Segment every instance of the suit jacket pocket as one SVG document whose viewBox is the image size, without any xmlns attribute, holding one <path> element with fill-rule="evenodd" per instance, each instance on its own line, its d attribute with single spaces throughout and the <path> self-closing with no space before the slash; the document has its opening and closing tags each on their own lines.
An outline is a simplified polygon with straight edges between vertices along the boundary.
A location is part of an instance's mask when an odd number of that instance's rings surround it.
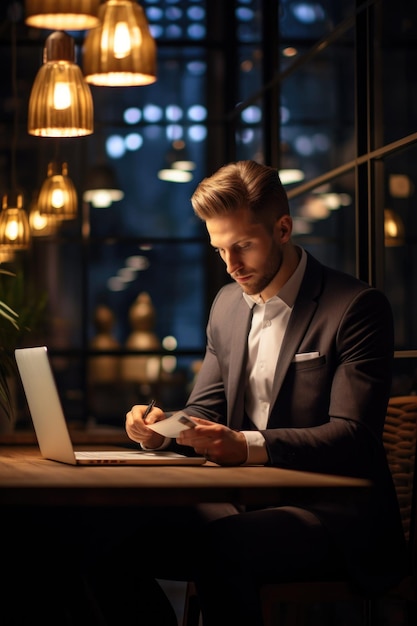
<svg viewBox="0 0 417 626">
<path fill-rule="evenodd" d="M 297 360 L 293 360 L 291 363 L 291 369 L 298 371 L 302 369 L 312 369 L 323 366 L 326 361 L 326 355 L 322 355 L 317 357 Z"/>
</svg>

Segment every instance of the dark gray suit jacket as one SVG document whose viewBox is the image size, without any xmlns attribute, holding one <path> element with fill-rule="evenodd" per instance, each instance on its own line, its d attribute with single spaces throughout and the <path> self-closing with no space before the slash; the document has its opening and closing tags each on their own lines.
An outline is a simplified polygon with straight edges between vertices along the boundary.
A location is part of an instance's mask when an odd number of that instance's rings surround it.
<svg viewBox="0 0 417 626">
<path fill-rule="evenodd" d="M 270 465 L 301 470 L 366 477 L 375 481 L 370 498 L 336 503 L 324 499 L 299 505 L 315 512 L 333 535 L 344 555 L 348 569 L 357 583 L 370 590 L 379 590 L 397 580 L 403 573 L 405 548 L 398 505 L 382 442 L 382 433 L 391 384 L 394 342 L 392 313 L 387 299 L 381 292 L 350 276 L 324 266 L 308 254 L 306 271 L 285 335 L 276 368 L 270 414 L 267 429 L 262 431 L 266 441 Z M 244 396 L 247 343 L 252 313 L 238 285 L 233 283 L 222 288 L 214 300 L 207 327 L 207 348 L 203 364 L 185 410 L 189 414 L 226 424 L 232 429 L 245 430 Z M 319 352 L 318 358 L 294 362 L 294 355 L 302 352 Z"/>
</svg>

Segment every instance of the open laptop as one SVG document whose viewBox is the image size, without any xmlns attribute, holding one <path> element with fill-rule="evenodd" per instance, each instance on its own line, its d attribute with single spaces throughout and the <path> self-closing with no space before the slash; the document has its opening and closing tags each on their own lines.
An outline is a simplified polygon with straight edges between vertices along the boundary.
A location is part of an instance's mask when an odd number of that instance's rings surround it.
<svg viewBox="0 0 417 626">
<path fill-rule="evenodd" d="M 73 447 L 48 355 L 46 346 L 15 349 L 15 355 L 17 364 L 33 423 L 41 454 L 45 458 L 68 464 L 97 465 L 201 465 L 207 460 L 203 457 L 190 457 L 169 451 L 143 451 L 139 450 L 101 451 L 75 451 Z"/>
</svg>

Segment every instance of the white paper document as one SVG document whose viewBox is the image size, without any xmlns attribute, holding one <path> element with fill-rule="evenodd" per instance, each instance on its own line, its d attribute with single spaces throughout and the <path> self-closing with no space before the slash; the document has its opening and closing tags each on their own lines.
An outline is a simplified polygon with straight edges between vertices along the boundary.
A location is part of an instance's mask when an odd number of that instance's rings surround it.
<svg viewBox="0 0 417 626">
<path fill-rule="evenodd" d="M 148 427 L 158 433 L 166 437 L 176 438 L 180 432 L 189 428 L 194 428 L 196 424 L 190 417 L 181 411 L 178 411 L 169 417 L 152 424 L 147 424 Z"/>
</svg>

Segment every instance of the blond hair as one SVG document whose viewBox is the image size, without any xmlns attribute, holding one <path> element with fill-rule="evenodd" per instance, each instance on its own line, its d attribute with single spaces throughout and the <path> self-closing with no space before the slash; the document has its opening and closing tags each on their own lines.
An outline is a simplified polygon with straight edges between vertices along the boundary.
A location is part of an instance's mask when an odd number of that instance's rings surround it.
<svg viewBox="0 0 417 626">
<path fill-rule="evenodd" d="M 284 214 L 289 214 L 288 198 L 279 177 L 277 169 L 249 160 L 230 163 L 222 167 L 211 176 L 204 179 L 200 182 L 191 198 L 192 207 L 196 215 L 204 221 L 208 219 L 228 215 L 240 209 L 248 209 L 252 215 L 254 222 L 271 225 Z"/>
</svg>

